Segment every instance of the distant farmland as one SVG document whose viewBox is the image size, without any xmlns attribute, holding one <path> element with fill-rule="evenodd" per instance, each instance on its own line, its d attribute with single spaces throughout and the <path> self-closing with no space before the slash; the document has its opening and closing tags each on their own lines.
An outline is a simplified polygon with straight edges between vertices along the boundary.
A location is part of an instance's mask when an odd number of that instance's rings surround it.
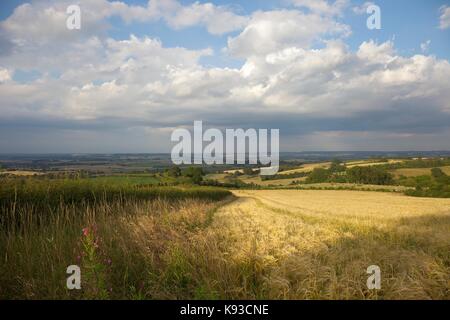
<svg viewBox="0 0 450 320">
<path fill-rule="evenodd" d="M 393 174 L 398 177 L 401 176 L 412 177 L 426 175 L 431 175 L 431 168 L 403 168 L 401 169 L 397 169 L 392 171 Z M 440 167 L 445 174 L 450 175 L 450 166 L 443 166 L 445 167 Z"/>
</svg>

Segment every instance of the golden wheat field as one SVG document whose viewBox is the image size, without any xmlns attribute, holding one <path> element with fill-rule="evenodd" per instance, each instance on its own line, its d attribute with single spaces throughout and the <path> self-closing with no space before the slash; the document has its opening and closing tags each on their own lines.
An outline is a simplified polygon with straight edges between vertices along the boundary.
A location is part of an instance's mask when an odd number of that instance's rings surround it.
<svg viewBox="0 0 450 320">
<path fill-rule="evenodd" d="M 413 198 L 397 194 L 352 191 L 263 190 L 259 191 L 233 191 L 238 200 L 221 208 L 215 215 L 214 222 L 207 232 L 220 242 L 227 265 L 251 265 L 254 282 L 251 288 L 239 293 L 239 287 L 233 297 L 281 299 L 450 299 L 450 199 Z M 367 270 L 372 264 L 381 267 L 382 290 L 367 290 Z"/>
<path fill-rule="evenodd" d="M 322 162 L 320 163 L 315 163 L 305 164 L 300 167 L 300 168 L 289 170 L 283 171 L 278 174 L 286 174 L 303 173 L 312 172 L 314 169 L 319 168 L 328 168 L 331 164 L 331 162 Z"/>
<path fill-rule="evenodd" d="M 375 166 L 390 164 L 394 164 L 403 163 L 404 161 L 405 160 L 388 159 L 387 162 L 375 162 L 370 160 L 360 161 L 354 161 L 346 162 L 346 166 L 349 168 L 356 167 L 356 166 L 360 167 Z"/>
</svg>

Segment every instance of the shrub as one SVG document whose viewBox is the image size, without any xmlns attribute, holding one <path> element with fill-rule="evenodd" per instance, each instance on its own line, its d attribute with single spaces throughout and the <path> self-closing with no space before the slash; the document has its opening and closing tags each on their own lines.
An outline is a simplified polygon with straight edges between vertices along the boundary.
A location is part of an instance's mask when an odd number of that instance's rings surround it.
<svg viewBox="0 0 450 320">
<path fill-rule="evenodd" d="M 382 185 L 386 185 L 393 184 L 393 176 L 388 172 L 384 169 L 376 167 L 352 167 L 354 168 L 347 169 L 346 173 L 348 182 L 353 183 L 367 184 Z"/>
<path fill-rule="evenodd" d="M 321 168 L 315 168 L 310 174 L 307 178 L 306 182 L 309 183 L 320 183 L 327 182 L 331 175 L 331 173 L 329 170 Z"/>
</svg>

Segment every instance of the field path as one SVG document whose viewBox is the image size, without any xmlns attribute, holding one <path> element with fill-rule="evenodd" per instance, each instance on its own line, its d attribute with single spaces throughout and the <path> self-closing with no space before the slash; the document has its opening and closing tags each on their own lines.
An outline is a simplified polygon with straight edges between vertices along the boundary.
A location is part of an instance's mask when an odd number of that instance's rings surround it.
<svg viewBox="0 0 450 320">
<path fill-rule="evenodd" d="M 450 298 L 450 199 L 413 198 L 391 193 L 346 191 L 276 190 L 233 191 L 239 199 L 217 210 L 212 228 L 222 240 L 226 259 L 233 264 L 249 263 L 259 279 L 256 283 L 260 297 L 301 299 L 308 298 L 343 299 L 380 297 L 387 298 Z M 380 266 L 383 273 L 383 288 L 375 293 L 366 289 L 367 267 L 374 264 Z"/>
</svg>

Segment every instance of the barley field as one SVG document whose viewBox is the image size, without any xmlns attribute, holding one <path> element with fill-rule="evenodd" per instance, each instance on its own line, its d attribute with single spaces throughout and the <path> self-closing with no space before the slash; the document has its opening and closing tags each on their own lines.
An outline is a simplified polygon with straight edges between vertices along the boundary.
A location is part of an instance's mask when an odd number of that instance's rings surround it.
<svg viewBox="0 0 450 320">
<path fill-rule="evenodd" d="M 208 188 L 171 188 L 103 186 L 82 181 L 32 181 L 3 184 L 0 189 L 0 299 L 340 299 L 450 299 L 450 199 L 415 198 L 393 193 L 350 191 L 284 190 L 232 191 Z M 82 290 L 69 291 L 66 286 L 66 267 L 75 264 L 82 269 Z M 381 290 L 367 289 L 367 266 L 376 265 L 381 268 Z"/>
<path fill-rule="evenodd" d="M 230 265 L 248 263 L 253 271 L 252 283 L 242 287 L 229 288 L 230 297 L 282 299 L 450 299 L 450 200 L 414 198 L 396 194 L 349 191 L 327 191 L 263 190 L 259 191 L 236 191 L 237 201 L 219 210 L 216 215 L 213 227 L 225 244 L 224 254 Z M 382 273 L 382 290 L 370 291 L 366 285 L 367 275 L 366 270 L 369 265 L 379 265 Z"/>
</svg>

